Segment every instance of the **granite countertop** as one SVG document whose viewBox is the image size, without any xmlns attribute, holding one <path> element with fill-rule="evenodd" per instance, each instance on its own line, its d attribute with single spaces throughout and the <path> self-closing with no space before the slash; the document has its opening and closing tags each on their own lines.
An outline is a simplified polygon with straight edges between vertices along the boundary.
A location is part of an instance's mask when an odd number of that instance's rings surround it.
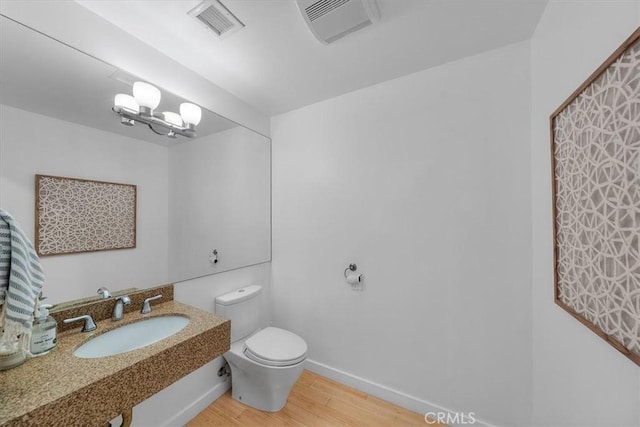
<svg viewBox="0 0 640 427">
<path fill-rule="evenodd" d="M 96 322 L 98 327 L 96 331 L 85 333 L 80 332 L 82 322 L 74 329 L 59 334 L 57 346 L 53 351 L 45 355 L 29 359 L 22 365 L 7 371 L 0 371 L 0 426 L 35 425 L 65 425 L 102 426 L 115 417 L 228 350 L 230 345 L 230 321 L 207 312 L 172 300 L 155 306 L 150 314 L 143 315 L 138 312 L 126 313 L 122 321 L 114 322 L 109 319 Z M 76 357 L 72 354 L 76 348 L 91 338 L 110 330 L 145 318 L 181 314 L 191 319 L 186 327 L 175 334 L 154 344 L 129 352 L 102 358 L 86 359 Z"/>
</svg>

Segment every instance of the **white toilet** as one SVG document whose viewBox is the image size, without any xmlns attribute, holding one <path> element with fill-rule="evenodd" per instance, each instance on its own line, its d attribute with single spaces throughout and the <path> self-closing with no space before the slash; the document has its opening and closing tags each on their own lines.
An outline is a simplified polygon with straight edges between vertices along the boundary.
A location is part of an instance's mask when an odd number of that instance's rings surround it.
<svg viewBox="0 0 640 427">
<path fill-rule="evenodd" d="M 307 343 L 296 334 L 280 328 L 270 327 L 259 329 L 262 317 L 261 286 L 253 285 L 220 296 L 215 299 L 215 308 L 216 314 L 231 320 L 231 349 L 223 355 L 231 367 L 232 389 L 232 397 L 239 402 L 264 411 L 275 412 L 281 410 L 285 405 L 290 391 L 302 372 L 307 353 Z"/>
</svg>

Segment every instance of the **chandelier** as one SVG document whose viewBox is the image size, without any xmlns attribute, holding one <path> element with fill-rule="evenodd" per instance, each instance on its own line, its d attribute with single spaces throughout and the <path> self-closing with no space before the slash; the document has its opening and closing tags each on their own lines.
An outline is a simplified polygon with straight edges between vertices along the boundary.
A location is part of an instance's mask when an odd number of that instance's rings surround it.
<svg viewBox="0 0 640 427">
<path fill-rule="evenodd" d="M 154 85 L 138 81 L 133 84 L 133 96 L 125 94 L 119 94 L 115 95 L 113 111 L 121 118 L 121 124 L 128 126 L 134 126 L 137 122 L 147 125 L 151 131 L 159 135 L 175 138 L 179 135 L 193 139 L 196 135 L 195 127 L 200 123 L 202 111 L 200 107 L 191 103 L 180 103 L 180 114 L 168 111 L 162 112 L 154 111 L 160 103 L 161 93 Z"/>
</svg>

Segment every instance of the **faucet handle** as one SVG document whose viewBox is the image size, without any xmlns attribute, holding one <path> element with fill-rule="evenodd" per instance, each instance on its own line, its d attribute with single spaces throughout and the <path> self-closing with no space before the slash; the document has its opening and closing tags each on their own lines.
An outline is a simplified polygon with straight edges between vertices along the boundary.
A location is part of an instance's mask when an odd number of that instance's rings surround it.
<svg viewBox="0 0 640 427">
<path fill-rule="evenodd" d="M 66 324 L 82 320 L 84 320 L 84 325 L 82 331 L 83 332 L 89 332 L 93 331 L 97 329 L 97 327 L 91 315 L 84 315 L 76 317 L 65 319 L 62 322 Z"/>
<path fill-rule="evenodd" d="M 101 295 L 103 299 L 107 299 L 111 297 L 111 293 L 109 291 L 106 287 L 100 287 L 97 291 L 97 293 Z"/>
<path fill-rule="evenodd" d="M 150 301 L 158 300 L 158 299 L 162 298 L 162 294 L 160 294 L 153 297 L 148 298 L 144 300 L 143 305 L 141 311 L 142 314 L 146 314 L 150 312 L 151 312 L 151 308 Z"/>
</svg>

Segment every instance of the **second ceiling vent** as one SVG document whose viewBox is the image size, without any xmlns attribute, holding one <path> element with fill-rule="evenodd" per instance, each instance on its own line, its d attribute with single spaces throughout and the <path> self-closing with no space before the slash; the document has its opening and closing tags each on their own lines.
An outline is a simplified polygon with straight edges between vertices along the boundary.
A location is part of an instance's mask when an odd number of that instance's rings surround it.
<svg viewBox="0 0 640 427">
<path fill-rule="evenodd" d="M 219 38 L 223 38 L 238 31 L 244 27 L 244 24 L 218 0 L 206 0 L 188 12 L 188 15 L 196 19 L 207 28 L 213 31 Z"/>
<path fill-rule="evenodd" d="M 297 0 L 298 6 L 305 20 L 311 31 L 318 40 L 325 44 L 331 43 L 351 33 L 373 24 L 379 20 L 380 14 L 375 0 Z"/>
</svg>

